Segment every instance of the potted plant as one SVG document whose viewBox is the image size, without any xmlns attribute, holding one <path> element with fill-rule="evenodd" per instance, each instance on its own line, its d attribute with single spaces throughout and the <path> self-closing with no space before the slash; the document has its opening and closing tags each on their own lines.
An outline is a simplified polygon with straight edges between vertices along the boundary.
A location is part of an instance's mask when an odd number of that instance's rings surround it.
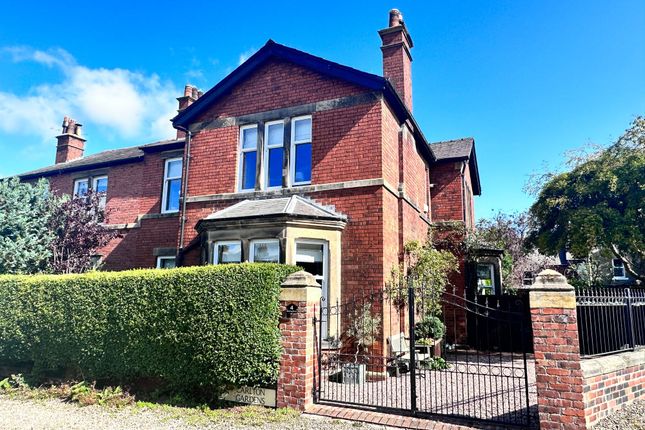
<svg viewBox="0 0 645 430">
<path fill-rule="evenodd" d="M 437 316 L 431 315 L 427 315 L 415 325 L 415 332 L 416 344 L 424 346 L 429 350 L 432 346 L 432 351 L 431 355 L 437 357 L 441 356 L 441 342 L 446 332 L 445 324 Z"/>
<path fill-rule="evenodd" d="M 381 321 L 381 317 L 372 314 L 372 303 L 365 303 L 364 305 L 357 308 L 352 315 L 346 333 L 349 337 L 353 339 L 356 350 L 354 356 L 354 362 L 345 364 L 342 369 L 342 382 L 354 384 L 366 382 L 366 365 L 363 363 L 359 363 L 359 354 L 374 343 L 379 332 Z"/>
</svg>

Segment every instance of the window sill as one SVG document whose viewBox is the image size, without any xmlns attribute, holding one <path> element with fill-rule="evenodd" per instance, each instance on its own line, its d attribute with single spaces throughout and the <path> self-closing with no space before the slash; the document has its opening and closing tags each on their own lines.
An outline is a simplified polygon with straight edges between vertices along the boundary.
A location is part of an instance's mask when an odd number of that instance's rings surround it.
<svg viewBox="0 0 645 430">
<path fill-rule="evenodd" d="M 174 211 L 172 212 L 167 212 L 155 213 L 145 214 L 140 216 L 140 219 L 149 219 L 168 218 L 175 217 L 179 215 L 179 211 Z"/>
</svg>

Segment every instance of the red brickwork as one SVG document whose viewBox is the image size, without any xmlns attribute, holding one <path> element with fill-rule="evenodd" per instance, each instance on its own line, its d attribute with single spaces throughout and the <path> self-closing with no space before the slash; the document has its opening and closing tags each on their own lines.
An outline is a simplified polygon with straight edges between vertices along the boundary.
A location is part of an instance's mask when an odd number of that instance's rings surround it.
<svg viewBox="0 0 645 430">
<path fill-rule="evenodd" d="M 627 352 L 616 355 L 582 360 L 580 354 L 574 290 L 563 276 L 552 270 L 545 270 L 538 275 L 530 293 L 530 301 L 540 425 L 540 429 L 588 429 L 599 420 L 609 415 L 632 401 L 645 397 L 645 357 L 641 351 Z"/>
<path fill-rule="evenodd" d="M 587 376 L 585 371 L 584 395 L 588 425 L 592 425 L 635 400 L 645 399 L 645 361 L 642 357 L 645 353 L 641 351 L 624 353 L 620 355 L 641 355 L 640 363 L 632 366 L 624 367 L 605 373 Z M 611 360 L 615 357 L 594 358 L 589 361 L 606 361 Z"/>
<path fill-rule="evenodd" d="M 531 308 L 531 315 L 533 331 L 536 378 L 540 424 L 542 429 L 585 429 L 585 406 L 583 398 L 583 378 L 580 362 L 577 325 L 575 308 L 546 308 Z"/>
<path fill-rule="evenodd" d="M 288 62 L 277 60 L 271 60 L 262 67 L 256 71 L 243 82 L 236 86 L 227 97 L 218 102 L 196 121 L 200 121 L 222 117 L 228 117 L 260 112 L 348 96 L 353 94 L 364 93 L 365 89 L 343 81 L 326 77 Z"/>
<path fill-rule="evenodd" d="M 461 174 L 462 162 L 447 162 L 434 165 L 430 173 L 430 179 L 433 186 L 431 190 L 432 202 L 432 215 L 433 221 L 452 221 L 456 220 L 460 221 L 464 220 L 463 201 L 461 178 Z"/>
<path fill-rule="evenodd" d="M 129 224 L 138 226 L 119 230 L 119 236 L 114 239 L 105 247 L 99 250 L 98 254 L 103 255 L 103 270 L 122 270 L 135 268 L 156 267 L 156 257 L 153 253 L 155 248 L 173 248 L 177 246 L 177 237 L 179 229 L 179 218 L 176 214 L 154 219 L 139 219 L 144 215 L 156 215 L 160 214 L 164 163 L 167 157 L 157 153 L 145 154 L 144 160 L 96 170 L 66 173 L 48 177 L 51 190 L 59 195 L 73 194 L 74 179 L 108 175 L 108 189 L 106 198 L 109 224 Z"/>
<path fill-rule="evenodd" d="M 277 407 L 290 407 L 302 411 L 313 404 L 314 384 L 314 377 L 316 362 L 315 348 L 317 347 L 314 334 L 314 317 L 316 316 L 320 298 L 320 291 L 316 294 L 307 294 L 303 291 L 299 292 L 302 298 L 294 301 L 281 297 L 280 306 L 282 317 L 280 324 L 283 351 L 280 363 L 280 371 L 277 386 Z M 288 306 L 296 306 L 296 313 L 287 313 Z M 300 290 L 313 289 L 312 287 L 300 288 Z"/>
<path fill-rule="evenodd" d="M 412 59 L 410 55 L 410 46 L 406 37 L 406 31 L 402 25 L 388 29 L 391 31 L 381 33 L 383 58 L 383 75 L 388 78 L 407 107 L 412 111 L 412 66 L 411 68 Z"/>
</svg>

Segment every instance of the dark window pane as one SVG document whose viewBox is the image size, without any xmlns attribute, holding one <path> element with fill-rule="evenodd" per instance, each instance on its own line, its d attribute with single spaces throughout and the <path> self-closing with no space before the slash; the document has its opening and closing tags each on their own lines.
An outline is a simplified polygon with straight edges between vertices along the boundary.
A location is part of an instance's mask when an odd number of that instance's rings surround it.
<svg viewBox="0 0 645 430">
<path fill-rule="evenodd" d="M 282 176 L 283 154 L 283 148 L 274 148 L 269 150 L 269 168 L 268 187 L 278 187 L 282 185 Z"/>
<path fill-rule="evenodd" d="M 295 164 L 295 175 L 294 182 L 307 182 L 311 181 L 311 167 L 312 163 L 311 144 L 300 144 L 296 145 Z"/>
<path fill-rule="evenodd" d="M 244 160 L 243 164 L 243 168 L 242 189 L 254 189 L 255 187 L 256 160 L 257 157 L 257 151 L 243 153 Z"/>
<path fill-rule="evenodd" d="M 174 211 L 179 210 L 179 203 L 181 183 L 181 179 L 176 179 L 168 181 L 166 201 L 166 206 L 165 211 Z"/>
</svg>

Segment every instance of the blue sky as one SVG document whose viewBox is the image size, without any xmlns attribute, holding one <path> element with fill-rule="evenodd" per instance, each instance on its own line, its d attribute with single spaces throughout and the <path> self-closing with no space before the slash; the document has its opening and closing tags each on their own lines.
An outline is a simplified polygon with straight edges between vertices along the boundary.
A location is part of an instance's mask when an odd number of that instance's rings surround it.
<svg viewBox="0 0 645 430">
<path fill-rule="evenodd" d="M 483 193 L 476 203 L 477 217 L 486 217 L 496 210 L 513 211 L 526 209 L 533 199 L 521 191 L 530 173 L 541 169 L 545 160 L 558 161 L 564 151 L 592 142 L 606 145 L 621 134 L 636 114 L 645 114 L 645 4 L 642 0 L 602 1 L 396 1 L 362 2 L 184 2 L 110 2 L 109 8 L 98 2 L 14 2 L 4 5 L 0 20 L 0 177 L 53 163 L 56 138 L 63 117 L 66 113 L 85 125 L 87 154 L 174 136 L 167 120 L 175 113 L 176 98 L 187 81 L 207 90 L 269 39 L 369 72 L 381 73 L 380 41 L 376 31 L 386 26 L 389 8 L 400 8 L 415 44 L 413 51 L 414 113 L 430 141 L 475 136 Z"/>
</svg>

